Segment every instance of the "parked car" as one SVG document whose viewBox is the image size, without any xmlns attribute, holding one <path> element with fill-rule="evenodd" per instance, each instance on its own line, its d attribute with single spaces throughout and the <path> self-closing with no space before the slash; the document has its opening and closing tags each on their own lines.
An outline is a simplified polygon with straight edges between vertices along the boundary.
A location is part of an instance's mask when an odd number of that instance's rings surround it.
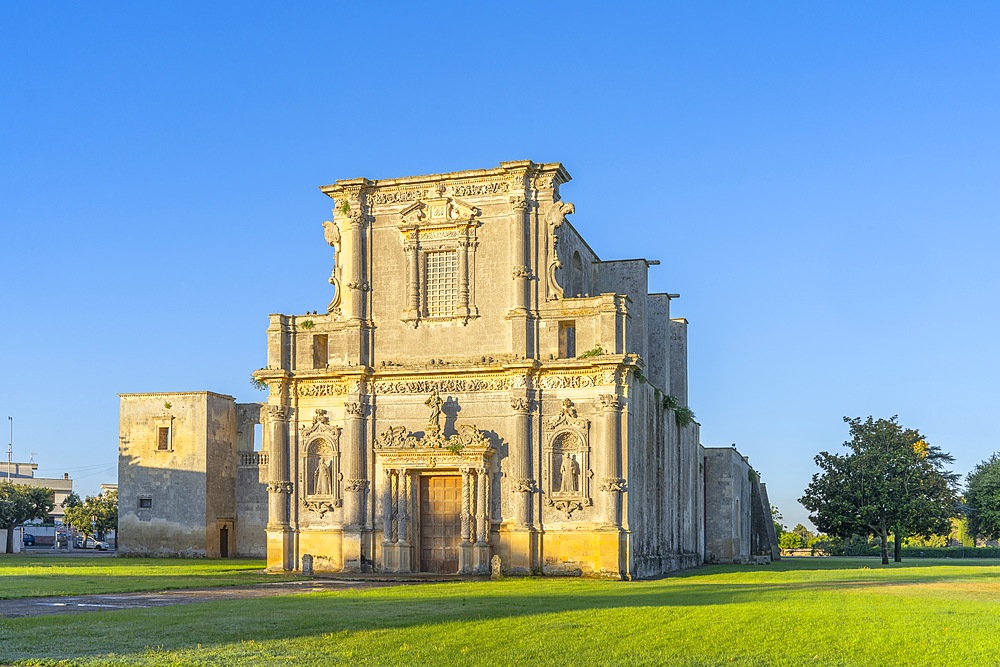
<svg viewBox="0 0 1000 667">
<path fill-rule="evenodd" d="M 77 537 L 74 543 L 75 548 L 82 549 L 94 549 L 100 551 L 108 550 L 110 547 L 108 543 L 103 541 L 100 541 L 90 537 L 85 538 Z"/>
<path fill-rule="evenodd" d="M 24 546 L 35 546 L 35 537 L 31 534 L 23 534 L 23 542 Z"/>
</svg>

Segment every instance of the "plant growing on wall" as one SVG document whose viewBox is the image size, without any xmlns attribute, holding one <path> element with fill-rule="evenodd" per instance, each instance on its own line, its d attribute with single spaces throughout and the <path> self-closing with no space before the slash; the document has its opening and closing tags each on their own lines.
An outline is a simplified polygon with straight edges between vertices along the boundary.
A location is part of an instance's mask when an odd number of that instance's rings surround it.
<svg viewBox="0 0 1000 667">
<path fill-rule="evenodd" d="M 264 391 L 268 389 L 267 383 L 251 375 L 250 383 L 256 390 Z"/>
<path fill-rule="evenodd" d="M 675 419 L 678 426 L 682 428 L 694 422 L 695 420 L 695 415 L 690 407 L 679 407 L 674 410 Z"/>
<path fill-rule="evenodd" d="M 298 325 L 305 330 L 312 329 L 315 325 L 314 320 L 309 319 L 303 321 Z"/>
<path fill-rule="evenodd" d="M 597 345 L 597 346 L 578 355 L 577 358 L 581 359 L 599 356 L 605 354 L 600 344 Z"/>
</svg>

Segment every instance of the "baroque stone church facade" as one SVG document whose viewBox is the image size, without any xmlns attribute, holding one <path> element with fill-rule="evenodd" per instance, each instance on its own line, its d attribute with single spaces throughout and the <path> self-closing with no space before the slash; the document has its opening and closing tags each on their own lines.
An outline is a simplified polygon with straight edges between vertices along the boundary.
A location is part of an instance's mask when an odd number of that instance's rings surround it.
<svg viewBox="0 0 1000 667">
<path fill-rule="evenodd" d="M 571 177 L 561 164 L 513 160 L 495 168 L 383 180 L 351 179 L 320 188 L 334 202 L 332 219 L 322 224 L 331 252 L 331 300 L 323 313 L 269 316 L 267 366 L 253 375 L 270 393 L 258 413 L 264 429 L 259 479 L 267 485 L 266 558 L 270 570 L 485 573 L 495 561 L 510 574 L 572 574 L 630 579 L 650 577 L 711 560 L 742 561 L 771 554 L 770 515 L 765 492 L 744 458 L 731 448 L 705 449 L 687 407 L 687 321 L 671 317 L 672 293 L 648 293 L 649 259 L 600 260 L 566 217 L 576 211 L 559 193 Z"/>
<path fill-rule="evenodd" d="M 267 368 L 254 373 L 271 391 L 264 415 L 270 457 L 267 555 L 269 568 L 393 572 L 486 572 L 494 555 L 512 573 L 572 573 L 627 578 L 653 576 L 703 562 L 705 541 L 703 459 L 697 423 L 677 418 L 677 409 L 687 407 L 686 321 L 670 317 L 671 293 L 648 294 L 648 259 L 601 261 L 567 219 L 576 209 L 561 199 L 560 188 L 571 179 L 562 164 L 515 161 L 490 169 L 381 180 L 342 180 L 321 190 L 334 201 L 332 220 L 324 222 L 325 238 L 332 248 L 332 298 L 324 314 L 270 316 Z"/>
</svg>

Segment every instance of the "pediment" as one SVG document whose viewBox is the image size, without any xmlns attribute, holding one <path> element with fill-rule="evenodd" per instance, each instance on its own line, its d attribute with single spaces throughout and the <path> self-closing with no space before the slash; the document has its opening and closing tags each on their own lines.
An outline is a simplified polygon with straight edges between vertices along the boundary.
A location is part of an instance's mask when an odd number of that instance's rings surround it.
<svg viewBox="0 0 1000 667">
<path fill-rule="evenodd" d="M 446 226 L 458 223 L 472 224 L 481 213 L 480 209 L 455 198 L 442 197 L 419 200 L 402 209 L 399 213 L 402 225 L 407 228 L 422 226 Z"/>
</svg>

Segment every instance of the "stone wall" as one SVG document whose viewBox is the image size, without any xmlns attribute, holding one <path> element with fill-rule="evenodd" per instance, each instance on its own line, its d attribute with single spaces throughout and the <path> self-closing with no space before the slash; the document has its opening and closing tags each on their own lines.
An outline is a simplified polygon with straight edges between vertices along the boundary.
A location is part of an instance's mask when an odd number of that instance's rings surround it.
<svg viewBox="0 0 1000 667">
<path fill-rule="evenodd" d="M 751 554 L 751 515 L 752 509 L 750 467 L 735 448 L 704 448 L 705 502 L 705 561 L 712 563 L 744 562 Z"/>
</svg>

